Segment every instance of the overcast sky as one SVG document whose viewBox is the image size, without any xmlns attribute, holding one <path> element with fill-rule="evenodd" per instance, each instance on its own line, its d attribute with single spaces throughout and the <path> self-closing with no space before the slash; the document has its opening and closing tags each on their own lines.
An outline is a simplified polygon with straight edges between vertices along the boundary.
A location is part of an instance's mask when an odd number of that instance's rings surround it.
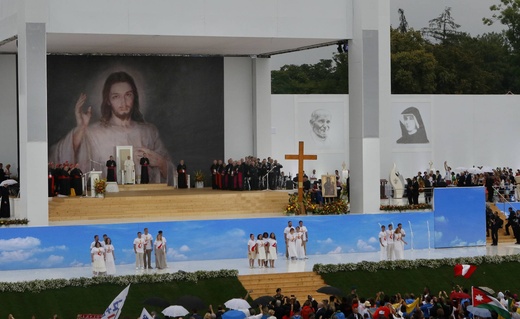
<svg viewBox="0 0 520 319">
<path fill-rule="evenodd" d="M 489 9 L 491 5 L 500 3 L 500 0 L 390 0 L 391 26 L 396 27 L 399 23 L 399 18 L 397 10 L 403 8 L 409 27 L 417 30 L 428 26 L 428 21 L 439 16 L 443 11 L 445 7 L 452 7 L 451 12 L 455 22 L 461 25 L 460 30 L 468 33 L 474 36 L 489 32 L 499 32 L 503 27 L 499 22 L 492 26 L 487 26 L 482 23 L 482 17 L 490 17 L 492 13 Z M 336 46 L 316 49 L 274 56 L 271 59 L 271 69 L 277 70 L 282 66 L 286 64 L 300 64 L 307 63 L 312 64 L 316 63 L 321 59 L 330 59 L 336 50 Z"/>
</svg>

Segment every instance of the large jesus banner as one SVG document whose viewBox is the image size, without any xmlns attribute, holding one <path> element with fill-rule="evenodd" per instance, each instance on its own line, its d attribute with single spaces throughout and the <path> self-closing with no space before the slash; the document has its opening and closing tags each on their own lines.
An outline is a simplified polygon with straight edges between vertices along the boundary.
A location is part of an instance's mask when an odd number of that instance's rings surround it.
<svg viewBox="0 0 520 319">
<path fill-rule="evenodd" d="M 104 170 L 106 161 L 112 156 L 116 156 L 116 146 L 133 146 L 133 157 L 137 175 L 140 175 L 140 160 L 147 157 L 149 163 L 148 169 L 150 182 L 165 182 L 177 163 L 183 158 L 189 170 L 205 169 L 213 159 L 223 158 L 224 147 L 223 58 L 203 58 L 138 56 L 48 56 L 48 121 L 49 161 L 59 163 L 78 163 L 83 172 L 91 170 Z"/>
</svg>

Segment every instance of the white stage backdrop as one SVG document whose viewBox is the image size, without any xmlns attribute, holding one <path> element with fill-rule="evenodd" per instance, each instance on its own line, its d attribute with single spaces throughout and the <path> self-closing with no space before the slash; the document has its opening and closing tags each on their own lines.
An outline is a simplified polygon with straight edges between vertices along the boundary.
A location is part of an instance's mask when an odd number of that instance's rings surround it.
<svg viewBox="0 0 520 319">
<path fill-rule="evenodd" d="M 433 161 L 433 168 L 438 169 L 444 174 L 443 162 L 447 161 L 452 168 L 458 167 L 487 166 L 520 168 L 520 127 L 517 123 L 520 118 L 520 97 L 512 95 L 479 96 L 471 95 L 458 96 L 454 95 L 393 95 L 390 109 L 381 110 L 380 123 L 381 155 L 381 178 L 387 178 L 394 162 L 403 176 L 408 177 L 429 169 L 429 162 Z M 333 173 L 335 169 L 341 171 L 343 161 L 349 168 L 348 155 L 348 95 L 272 95 L 272 154 L 274 158 L 281 160 L 285 172 L 294 174 L 297 170 L 297 162 L 283 160 L 285 154 L 296 152 L 298 140 L 306 141 L 306 154 L 318 154 L 318 160 L 305 162 L 305 172 L 310 173 L 313 169 L 317 169 L 317 175 Z M 321 122 L 325 122 L 322 118 L 330 118 L 329 128 L 325 130 L 330 143 L 324 142 L 320 144 L 314 139 L 311 115 L 317 109 L 322 115 Z"/>
</svg>

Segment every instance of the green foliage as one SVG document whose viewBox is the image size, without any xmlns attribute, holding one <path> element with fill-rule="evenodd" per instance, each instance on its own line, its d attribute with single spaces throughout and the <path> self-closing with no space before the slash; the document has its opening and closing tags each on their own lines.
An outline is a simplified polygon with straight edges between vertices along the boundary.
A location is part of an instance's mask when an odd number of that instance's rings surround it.
<svg viewBox="0 0 520 319">
<path fill-rule="evenodd" d="M 455 36 L 463 34 L 463 33 L 456 30 L 460 28 L 460 25 L 456 23 L 454 19 L 451 15 L 451 7 L 446 7 L 442 13 L 436 18 L 429 20 L 429 27 L 423 28 L 422 30 L 423 34 L 429 36 L 435 40 L 443 42 L 448 40 Z"/>
<path fill-rule="evenodd" d="M 520 0 L 500 0 L 500 4 L 491 6 L 490 9 L 493 13 L 490 18 L 483 18 L 483 22 L 487 25 L 491 25 L 498 21 L 508 28 L 505 31 L 505 35 L 510 45 L 517 55 L 520 51 Z"/>
<path fill-rule="evenodd" d="M 459 26 L 451 15 L 451 8 L 447 7 L 438 17 L 431 20 L 428 28 L 423 28 L 421 32 L 408 28 L 403 10 L 399 11 L 401 23 L 397 29 L 391 29 L 391 89 L 393 94 L 504 94 L 510 91 L 514 93 L 520 92 L 520 0 L 501 0 L 501 4 L 489 8 L 494 12 L 491 18 L 485 18 L 484 23 L 491 24 L 498 20 L 509 28 L 503 34 L 489 33 L 477 37 L 458 31 Z M 278 71 L 272 71 L 272 94 L 348 94 L 348 53 L 343 54 L 335 54 L 331 60 L 322 60 L 315 65 L 285 66 Z M 429 38 L 424 39 L 423 34 Z"/>
<path fill-rule="evenodd" d="M 456 285 L 466 288 L 473 286 L 484 286 L 489 287 L 497 291 L 503 291 L 508 290 L 516 292 L 520 290 L 520 285 L 517 281 L 511 280 L 511 277 L 518 267 L 518 263 L 516 262 L 506 262 L 498 264 L 492 263 L 481 264 L 469 279 L 462 277 L 454 277 L 453 265 L 446 265 L 433 269 L 425 266 L 409 269 L 386 269 L 373 272 L 366 270 L 359 270 L 329 273 L 325 273 L 321 274 L 327 284 L 340 288 L 345 292 L 349 292 L 352 286 L 356 286 L 358 295 L 362 297 L 370 298 L 375 297 L 377 292 L 382 291 L 387 295 L 399 293 L 414 293 L 416 296 L 421 294 L 424 287 L 429 287 L 433 295 L 437 295 L 439 291 L 445 291 L 449 293 Z"/>
<path fill-rule="evenodd" d="M 344 94 L 348 93 L 348 63 L 347 54 L 337 54 L 331 59 L 323 59 L 315 65 L 304 64 L 300 66 L 292 65 L 285 65 L 278 71 L 271 71 L 272 87 L 272 94 L 324 94 L 325 92 L 329 94 Z"/>
<path fill-rule="evenodd" d="M 12 314 L 16 318 L 30 318 L 33 314 L 38 318 L 52 317 L 53 314 L 57 314 L 59 318 L 75 318 L 77 314 L 82 313 L 102 314 L 110 302 L 125 288 L 116 284 L 102 284 L 88 287 L 68 287 L 52 290 L 47 290 L 37 293 L 1 292 L 0 297 L 2 301 L 2 316 L 7 317 L 7 314 Z M 132 284 L 120 318 L 138 318 L 144 306 L 150 312 L 155 310 L 158 314 L 163 310 L 157 307 L 144 305 L 143 301 L 152 297 L 158 297 L 171 302 L 183 295 L 192 295 L 200 297 L 207 305 L 211 304 L 215 307 L 232 298 L 241 297 L 247 293 L 236 277 L 232 278 L 212 278 L 201 280 L 195 283 L 187 281 L 181 282 L 168 282 Z M 199 313 L 205 314 L 206 309 L 200 309 Z"/>
</svg>

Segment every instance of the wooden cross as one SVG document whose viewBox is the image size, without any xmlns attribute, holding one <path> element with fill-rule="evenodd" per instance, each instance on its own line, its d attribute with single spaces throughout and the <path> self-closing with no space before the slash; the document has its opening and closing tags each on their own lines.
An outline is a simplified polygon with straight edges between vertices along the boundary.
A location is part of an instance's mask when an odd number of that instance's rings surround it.
<svg viewBox="0 0 520 319">
<path fill-rule="evenodd" d="M 285 160 L 298 160 L 298 201 L 300 208 L 300 212 L 303 212 L 304 207 L 303 206 L 303 182 L 304 168 L 303 170 L 304 164 L 304 160 L 317 160 L 317 155 L 304 155 L 304 142 L 299 140 L 299 149 L 298 154 L 292 155 L 285 155 Z"/>
</svg>

